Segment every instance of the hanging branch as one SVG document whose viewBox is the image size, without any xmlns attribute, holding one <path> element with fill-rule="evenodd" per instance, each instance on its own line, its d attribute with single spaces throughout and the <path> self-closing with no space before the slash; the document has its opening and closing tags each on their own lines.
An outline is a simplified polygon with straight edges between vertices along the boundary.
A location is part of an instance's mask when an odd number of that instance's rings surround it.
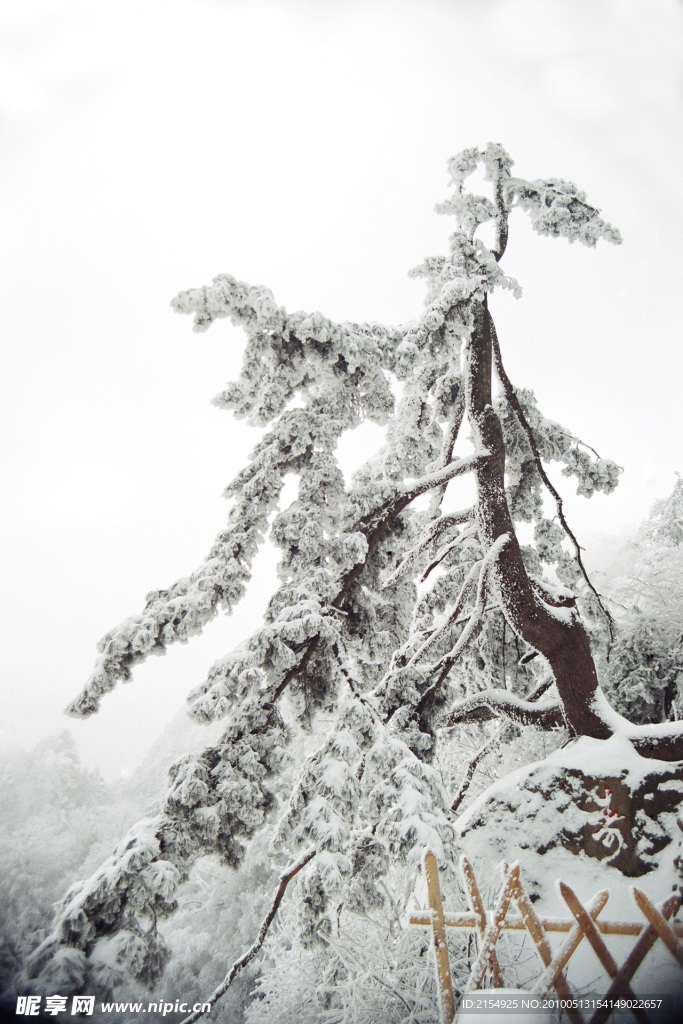
<svg viewBox="0 0 683 1024">
<path fill-rule="evenodd" d="M 383 589 L 390 587 L 400 580 L 413 566 L 418 557 L 443 533 L 452 527 L 466 523 L 473 519 L 475 509 L 470 508 L 457 512 L 445 514 L 438 519 L 421 538 L 415 546 L 408 551 L 399 565 L 383 584 Z"/>
<path fill-rule="evenodd" d="M 451 651 L 441 659 L 434 668 L 444 667 L 438 678 L 426 689 L 416 707 L 417 714 L 421 715 L 446 677 L 452 666 L 459 657 L 480 623 L 484 613 L 488 589 L 488 578 L 500 553 L 509 541 L 508 535 L 503 535 L 494 542 L 481 563 L 475 563 L 463 586 L 458 601 L 463 596 L 463 592 L 469 581 L 474 569 L 481 565 L 475 603 L 465 626 Z M 436 637 L 433 635 L 414 656 L 410 664 L 431 644 Z M 450 625 L 456 617 L 455 610 L 446 625 Z M 442 627 L 438 632 L 440 636 L 446 627 Z"/>
<path fill-rule="evenodd" d="M 557 516 L 564 531 L 569 538 L 574 548 L 576 561 L 587 585 L 594 595 L 606 621 L 610 640 L 613 641 L 613 618 L 603 603 L 601 596 L 590 580 L 581 557 L 581 548 L 576 537 L 568 524 L 563 511 L 563 501 L 559 493 L 550 480 L 543 466 L 539 450 L 514 388 L 504 368 L 498 337 L 492 317 L 487 307 L 487 315 L 490 331 L 496 371 L 507 400 L 513 409 L 526 436 L 538 472 L 543 482 L 555 501 Z"/>
<path fill-rule="evenodd" d="M 478 576 L 480 583 L 482 576 L 482 567 L 483 559 L 479 559 L 470 569 L 462 585 L 453 610 L 445 622 L 433 631 L 414 654 L 406 667 L 410 668 L 415 666 L 444 635 L 454 624 L 463 608 L 468 595 Z"/>
<path fill-rule="evenodd" d="M 434 569 L 438 567 L 448 555 L 457 547 L 469 538 L 478 536 L 478 530 L 477 525 L 473 524 L 459 533 L 456 538 L 438 551 L 433 561 L 425 570 L 421 578 L 421 582 L 424 583 Z"/>
<path fill-rule="evenodd" d="M 192 1024 L 212 1009 L 216 1003 L 226 992 L 239 972 L 248 965 L 259 951 L 264 941 L 281 902 L 288 884 L 315 856 L 317 851 L 313 849 L 306 852 L 291 866 L 281 874 L 279 886 L 269 909 L 262 923 L 257 939 L 247 952 L 237 960 L 233 964 L 223 981 L 215 990 L 208 1000 L 204 1002 L 201 1010 L 192 1013 L 182 1020 L 181 1024 Z M 208 1009 L 203 1008 L 208 1005 Z"/>
<path fill-rule="evenodd" d="M 451 461 L 456 440 L 460 430 L 465 410 L 465 402 L 464 389 L 461 383 L 457 395 L 449 429 L 444 442 L 441 461 L 442 465 L 446 465 Z M 447 488 L 447 484 L 442 484 L 432 497 L 432 504 L 435 508 L 442 503 Z"/>
</svg>

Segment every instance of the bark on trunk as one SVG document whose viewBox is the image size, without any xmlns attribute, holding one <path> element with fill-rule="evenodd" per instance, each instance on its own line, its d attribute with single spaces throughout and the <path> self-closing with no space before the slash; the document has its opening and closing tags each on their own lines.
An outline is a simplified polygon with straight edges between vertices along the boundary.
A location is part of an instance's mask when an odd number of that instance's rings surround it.
<svg viewBox="0 0 683 1024">
<path fill-rule="evenodd" d="M 476 310 L 475 327 L 465 354 L 466 407 L 477 450 L 487 449 L 490 454 L 478 464 L 476 471 L 477 501 L 477 522 L 482 543 L 487 549 L 505 534 L 509 539 L 498 555 L 494 576 L 505 617 L 517 635 L 546 658 L 554 675 L 568 725 L 577 734 L 606 740 L 613 732 L 608 725 L 591 707 L 598 688 L 598 679 L 587 635 L 575 609 L 569 607 L 555 608 L 543 601 L 532 586 L 525 569 L 505 495 L 505 448 L 501 425 L 492 405 L 492 342 L 487 309 L 482 303 Z"/>
</svg>

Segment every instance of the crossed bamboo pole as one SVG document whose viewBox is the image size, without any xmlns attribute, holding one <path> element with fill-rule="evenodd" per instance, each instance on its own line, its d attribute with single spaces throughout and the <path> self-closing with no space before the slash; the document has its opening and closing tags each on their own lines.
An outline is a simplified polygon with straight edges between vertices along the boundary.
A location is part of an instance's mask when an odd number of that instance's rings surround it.
<svg viewBox="0 0 683 1024">
<path fill-rule="evenodd" d="M 424 852 L 424 867 L 429 899 L 429 911 L 410 917 L 410 925 L 432 928 L 442 1024 L 451 1024 L 455 1017 L 455 1002 L 446 935 L 446 927 L 464 928 L 479 934 L 479 952 L 470 970 L 466 991 L 480 989 L 488 971 L 494 988 L 505 986 L 495 947 L 502 930 L 529 931 L 544 968 L 530 994 L 542 998 L 553 988 L 561 998 L 571 998 L 572 992 L 564 973 L 565 967 L 583 939 L 587 939 L 610 978 L 610 986 L 602 1001 L 604 1005 L 591 1017 L 590 1024 L 605 1024 L 610 1014 L 609 999 L 619 997 L 637 1000 L 629 983 L 657 939 L 661 940 L 683 968 L 683 925 L 668 923 L 682 901 L 677 894 L 671 895 L 657 908 L 640 889 L 633 886 L 630 893 L 647 921 L 632 922 L 601 920 L 600 915 L 609 898 L 609 890 L 600 891 L 584 906 L 574 891 L 564 882 L 559 882 L 559 890 L 574 920 L 539 916 L 521 883 L 519 863 L 502 864 L 503 885 L 493 910 L 487 916 L 471 863 L 463 856 L 460 867 L 470 906 L 469 912 L 446 913 L 443 908 L 437 862 L 432 850 Z M 637 936 L 637 942 L 620 968 L 604 942 L 603 935 Z M 557 952 L 553 953 L 547 937 L 548 932 L 568 933 Z M 578 1008 L 568 1007 L 565 1011 L 572 1024 L 586 1024 Z M 644 1011 L 636 1007 L 631 1009 L 639 1024 L 651 1024 Z M 520 914 L 508 919 L 507 914 L 514 901 Z"/>
</svg>

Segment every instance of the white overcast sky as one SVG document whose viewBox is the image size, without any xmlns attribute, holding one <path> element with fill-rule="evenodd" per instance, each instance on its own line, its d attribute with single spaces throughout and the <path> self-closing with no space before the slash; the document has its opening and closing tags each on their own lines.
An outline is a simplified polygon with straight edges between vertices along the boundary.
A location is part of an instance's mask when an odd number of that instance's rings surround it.
<svg viewBox="0 0 683 1024">
<path fill-rule="evenodd" d="M 541 408 L 626 469 L 612 498 L 566 500 L 579 535 L 618 531 L 642 519 L 683 470 L 681 392 L 683 89 L 683 4 L 678 0 L 272 0 L 5 0 L 0 9 L 2 428 L 2 585 L 1 602 L 2 742 L 28 744 L 68 726 L 88 762 L 110 774 L 131 769 L 213 660 L 241 640 L 260 592 L 242 615 L 214 623 L 204 636 L 137 671 L 134 681 L 104 701 L 100 716 L 81 724 L 60 715 L 90 673 L 98 637 L 141 606 L 146 593 L 195 568 L 226 518 L 222 491 L 253 443 L 248 429 L 208 403 L 240 366 L 241 335 L 222 323 L 199 337 L 168 306 L 173 294 L 225 272 L 270 287 L 287 309 L 319 309 L 336 319 L 405 321 L 419 314 L 424 290 L 405 273 L 426 255 L 442 252 L 452 224 L 431 211 L 446 194 L 446 157 L 465 147 L 498 140 L 510 150 L 521 177 L 559 176 L 576 181 L 624 235 L 624 245 L 591 251 L 533 235 L 521 213 L 514 218 L 505 267 L 524 286 L 523 300 L 495 296 L 493 306 L 512 382 L 535 389 Z"/>
</svg>

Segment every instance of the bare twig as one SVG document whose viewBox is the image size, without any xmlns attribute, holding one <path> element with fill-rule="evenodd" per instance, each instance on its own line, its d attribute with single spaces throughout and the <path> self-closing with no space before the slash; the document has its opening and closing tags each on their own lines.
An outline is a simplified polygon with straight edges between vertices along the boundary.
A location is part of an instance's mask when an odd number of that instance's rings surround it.
<svg viewBox="0 0 683 1024">
<path fill-rule="evenodd" d="M 479 762 L 488 752 L 494 743 L 494 739 L 490 739 L 484 744 L 471 760 L 464 778 L 459 787 L 455 797 L 451 805 L 451 811 L 455 813 L 463 800 L 469 788 L 477 766 Z"/>
<path fill-rule="evenodd" d="M 192 1024 L 206 1013 L 210 1012 L 214 1005 L 225 993 L 239 972 L 251 961 L 261 948 L 281 902 L 288 884 L 316 855 L 316 849 L 306 852 L 292 865 L 281 874 L 279 886 L 269 909 L 262 923 L 257 939 L 247 952 L 241 957 L 235 961 L 221 984 L 217 987 L 208 1000 L 204 1002 L 201 1010 L 194 1012 L 184 1018 L 181 1024 Z M 203 1008 L 208 1005 L 208 1009 Z"/>
</svg>

